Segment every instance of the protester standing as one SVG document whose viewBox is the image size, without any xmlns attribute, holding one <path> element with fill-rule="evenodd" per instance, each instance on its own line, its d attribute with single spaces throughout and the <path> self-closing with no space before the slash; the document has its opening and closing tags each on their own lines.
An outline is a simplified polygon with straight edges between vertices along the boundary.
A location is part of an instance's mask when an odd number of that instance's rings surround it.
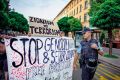
<svg viewBox="0 0 120 80">
<path fill-rule="evenodd" d="M 7 35 L 1 31 L 0 32 L 0 80 L 1 80 L 2 76 L 3 77 L 2 73 L 3 75 L 3 71 L 4 73 L 5 80 L 8 80 L 8 68 L 7 59 L 5 45 L 4 38 L 7 38 L 8 39 L 12 37 Z"/>
</svg>

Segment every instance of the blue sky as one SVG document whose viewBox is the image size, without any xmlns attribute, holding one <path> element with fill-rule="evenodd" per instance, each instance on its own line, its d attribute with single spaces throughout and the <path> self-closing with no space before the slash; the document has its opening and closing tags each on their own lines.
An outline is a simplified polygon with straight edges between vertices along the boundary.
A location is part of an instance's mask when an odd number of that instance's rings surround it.
<svg viewBox="0 0 120 80">
<path fill-rule="evenodd" d="M 14 8 L 15 10 L 16 11 L 23 14 L 28 20 L 28 16 L 32 16 L 46 19 L 51 20 L 53 20 L 58 13 L 62 10 L 63 7 L 64 9 L 65 5 L 71 0 L 10 0 L 10 8 Z"/>
</svg>

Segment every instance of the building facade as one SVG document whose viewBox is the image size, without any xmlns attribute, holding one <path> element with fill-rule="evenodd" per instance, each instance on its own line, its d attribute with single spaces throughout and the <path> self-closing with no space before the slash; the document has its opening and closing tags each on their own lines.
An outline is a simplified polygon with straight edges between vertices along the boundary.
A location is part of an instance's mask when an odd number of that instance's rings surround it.
<svg viewBox="0 0 120 80">
<path fill-rule="evenodd" d="M 80 19 L 81 22 L 83 26 L 84 28 L 84 26 L 89 27 L 90 26 L 89 21 L 89 17 L 88 13 L 90 8 L 90 0 L 70 0 L 70 1 L 61 11 L 54 19 L 53 21 L 56 22 L 60 19 L 65 16 L 72 16 L 76 18 Z"/>
<path fill-rule="evenodd" d="M 72 16 L 79 19 L 81 22 L 83 27 L 90 27 L 90 25 L 89 21 L 90 17 L 89 17 L 88 13 L 90 9 L 90 6 L 91 2 L 90 1 L 92 0 L 70 0 L 68 3 L 60 12 L 54 19 L 53 21 L 55 22 L 59 22 L 57 21 L 66 16 L 70 17 L 71 16 Z M 94 38 L 99 38 L 100 32 L 97 32 L 96 34 L 96 32 L 93 34 Z"/>
<path fill-rule="evenodd" d="M 89 22 L 90 16 L 89 17 L 88 13 L 90 9 L 90 6 L 91 2 L 90 1 L 92 0 L 70 0 L 68 3 L 60 12 L 54 19 L 53 21 L 55 22 L 59 22 L 57 21 L 66 16 L 70 17 L 71 16 L 72 16 L 76 18 L 80 19 L 81 22 L 83 27 L 90 27 L 92 29 L 93 29 L 93 39 L 94 38 L 99 40 L 100 36 L 100 32 L 102 31 L 98 30 L 96 29 L 98 28 L 94 28 L 94 30 L 93 27 L 92 28 Z M 116 35 L 112 37 L 115 37 L 113 39 L 113 43 L 115 43 L 117 44 L 115 45 L 120 44 L 120 29 L 118 29 L 119 31 L 119 35 L 118 32 L 113 35 Z"/>
</svg>

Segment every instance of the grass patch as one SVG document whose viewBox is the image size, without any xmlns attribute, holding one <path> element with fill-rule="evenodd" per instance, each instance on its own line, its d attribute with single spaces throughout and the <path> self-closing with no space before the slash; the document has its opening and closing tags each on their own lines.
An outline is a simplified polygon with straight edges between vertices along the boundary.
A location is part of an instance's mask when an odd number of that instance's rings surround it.
<svg viewBox="0 0 120 80">
<path fill-rule="evenodd" d="M 104 57 L 109 58 L 117 59 L 120 58 L 116 55 L 114 55 L 114 53 L 111 55 L 110 56 L 107 52 L 105 55 L 104 53 Z"/>
</svg>

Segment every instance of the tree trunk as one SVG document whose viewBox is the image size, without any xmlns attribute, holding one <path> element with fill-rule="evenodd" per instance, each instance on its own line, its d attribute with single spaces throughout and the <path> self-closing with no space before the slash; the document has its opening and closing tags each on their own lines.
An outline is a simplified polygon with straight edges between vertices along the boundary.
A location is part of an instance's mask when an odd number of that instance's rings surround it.
<svg viewBox="0 0 120 80">
<path fill-rule="evenodd" d="M 75 39 L 74 42 L 76 48 L 76 32 L 74 32 L 74 37 Z"/>
<path fill-rule="evenodd" d="M 108 32 L 109 45 L 109 55 L 112 55 L 112 29 L 109 29 Z"/>
<path fill-rule="evenodd" d="M 65 36 L 68 36 L 68 32 L 65 32 Z"/>
<path fill-rule="evenodd" d="M 75 39 L 75 33 L 76 32 L 72 31 L 72 38 Z"/>
<path fill-rule="evenodd" d="M 72 33 L 72 37 L 74 41 L 74 45 L 75 44 L 74 46 L 76 47 L 76 35 L 75 31 L 70 32 Z"/>
</svg>

